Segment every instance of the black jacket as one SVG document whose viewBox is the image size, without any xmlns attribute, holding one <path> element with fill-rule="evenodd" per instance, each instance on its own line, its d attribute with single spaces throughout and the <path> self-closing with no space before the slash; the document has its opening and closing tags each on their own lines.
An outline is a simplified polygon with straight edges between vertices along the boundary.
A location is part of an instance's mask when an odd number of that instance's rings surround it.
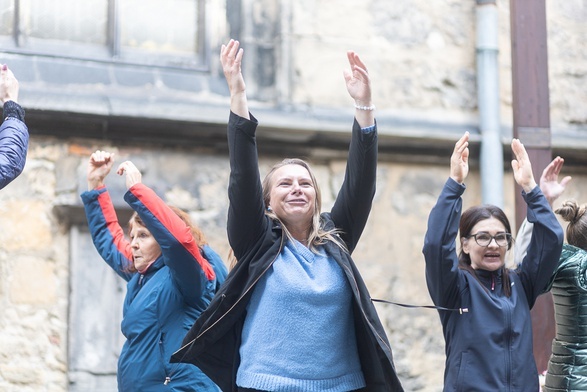
<svg viewBox="0 0 587 392">
<path fill-rule="evenodd" d="M 250 121 L 231 113 L 228 128 L 228 140 L 230 155 L 230 167 L 228 233 L 230 243 L 238 262 L 212 301 L 209 307 L 196 322 L 183 341 L 183 347 L 172 356 L 172 362 L 186 362 L 195 364 L 225 391 L 237 391 L 236 374 L 240 362 L 239 351 L 242 329 L 246 313 L 246 308 L 256 283 L 271 266 L 283 247 L 285 236 L 279 223 L 267 217 L 263 201 L 255 135 L 257 121 L 252 115 Z M 331 211 L 321 215 L 323 228 L 330 229 L 336 227 L 342 231 L 341 237 L 350 252 L 354 250 L 368 218 L 375 190 L 375 181 L 377 158 L 377 131 L 364 134 L 355 120 L 344 183 Z M 403 391 L 394 367 L 391 348 L 366 286 L 349 254 L 333 243 L 327 243 L 324 248 L 340 265 L 348 279 L 353 292 L 355 325 L 359 355 L 366 383 L 365 391 Z"/>
</svg>

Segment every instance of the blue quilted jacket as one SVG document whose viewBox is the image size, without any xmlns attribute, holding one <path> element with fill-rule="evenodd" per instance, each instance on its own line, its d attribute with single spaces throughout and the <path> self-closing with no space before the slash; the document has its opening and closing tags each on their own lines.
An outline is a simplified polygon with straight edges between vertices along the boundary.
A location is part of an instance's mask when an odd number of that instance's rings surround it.
<svg viewBox="0 0 587 392">
<path fill-rule="evenodd" d="M 29 139 L 28 129 L 24 122 L 24 110 L 16 103 L 12 101 L 7 101 L 3 107 L 3 114 L 5 118 L 0 127 L 0 189 L 4 188 L 22 172 L 25 165 Z"/>
</svg>

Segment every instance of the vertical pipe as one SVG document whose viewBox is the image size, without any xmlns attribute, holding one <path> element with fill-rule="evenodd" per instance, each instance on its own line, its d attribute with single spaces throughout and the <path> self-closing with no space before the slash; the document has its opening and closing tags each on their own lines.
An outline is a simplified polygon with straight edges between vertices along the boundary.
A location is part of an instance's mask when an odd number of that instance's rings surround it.
<svg viewBox="0 0 587 392">
<path fill-rule="evenodd" d="M 503 160 L 503 148 L 501 140 L 500 117 L 498 62 L 498 14 L 496 0 L 477 0 L 477 25 L 476 48 L 477 70 L 478 105 L 480 120 L 481 143 L 480 160 L 480 169 L 482 193 L 482 202 L 486 204 L 492 204 L 502 208 L 504 203 L 503 179 L 504 175 Z"/>
</svg>

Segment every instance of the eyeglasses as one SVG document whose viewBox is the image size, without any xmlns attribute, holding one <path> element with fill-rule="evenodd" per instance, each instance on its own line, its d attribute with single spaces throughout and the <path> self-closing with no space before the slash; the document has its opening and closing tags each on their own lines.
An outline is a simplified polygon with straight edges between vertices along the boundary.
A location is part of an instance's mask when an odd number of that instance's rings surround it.
<svg viewBox="0 0 587 392">
<path fill-rule="evenodd" d="M 492 237 L 489 233 L 481 232 L 473 235 L 470 235 L 465 238 L 469 238 L 473 237 L 478 245 L 482 247 L 488 247 L 494 239 L 496 243 L 499 247 L 507 247 L 511 245 L 512 237 L 510 233 L 499 233 Z"/>
</svg>

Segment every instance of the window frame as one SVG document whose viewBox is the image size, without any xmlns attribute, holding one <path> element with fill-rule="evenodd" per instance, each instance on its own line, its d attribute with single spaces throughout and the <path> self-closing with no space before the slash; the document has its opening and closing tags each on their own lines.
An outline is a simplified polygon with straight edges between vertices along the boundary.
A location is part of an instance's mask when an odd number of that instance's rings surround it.
<svg viewBox="0 0 587 392">
<path fill-rule="evenodd" d="M 107 18 L 106 45 L 77 43 L 71 41 L 49 40 L 34 38 L 28 38 L 26 47 L 23 42 L 25 36 L 20 24 L 21 0 L 14 0 L 14 10 L 12 31 L 10 35 L 0 36 L 0 46 L 4 53 L 15 54 L 36 55 L 46 57 L 79 60 L 84 60 L 102 63 L 136 66 L 145 66 L 169 69 L 204 71 L 209 71 L 210 67 L 209 63 L 210 53 L 208 41 L 207 16 L 207 2 L 203 0 L 191 0 L 196 2 L 198 19 L 197 24 L 197 35 L 195 44 L 198 50 L 189 55 L 183 56 L 170 56 L 164 53 L 159 54 L 155 51 L 132 50 L 134 60 L 126 58 L 122 51 L 120 39 L 120 16 L 117 10 L 119 0 L 107 0 Z"/>
</svg>

